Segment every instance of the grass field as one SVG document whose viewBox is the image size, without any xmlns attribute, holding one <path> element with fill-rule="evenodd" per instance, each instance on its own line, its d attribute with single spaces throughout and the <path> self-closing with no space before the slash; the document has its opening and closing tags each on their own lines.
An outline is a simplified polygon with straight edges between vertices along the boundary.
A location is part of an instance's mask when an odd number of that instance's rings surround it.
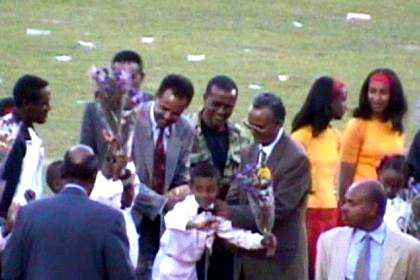
<svg viewBox="0 0 420 280">
<path fill-rule="evenodd" d="M 313 80 L 320 75 L 329 74 L 341 78 L 349 84 L 350 107 L 354 107 L 362 81 L 374 67 L 392 67 L 400 76 L 412 108 L 420 91 L 420 0 L 350 1 L 339 0 L 331 1 L 238 1 L 157 1 L 126 0 L 120 1 L 18 1 L 0 0 L 0 97 L 10 95 L 14 83 L 19 76 L 25 73 L 37 74 L 49 80 L 53 92 L 52 109 L 47 125 L 38 129 L 46 141 L 49 159 L 59 157 L 71 145 L 78 141 L 81 117 L 85 101 L 91 100 L 90 83 L 87 74 L 91 65 L 106 65 L 114 53 L 122 49 L 133 49 L 141 52 L 145 61 L 147 77 L 143 88 L 153 93 L 162 78 L 167 74 L 173 72 L 185 74 L 193 80 L 197 94 L 189 111 L 194 111 L 200 108 L 202 93 L 208 79 L 217 74 L 228 74 L 236 80 L 240 89 L 240 100 L 234 116 L 236 120 L 244 119 L 253 94 L 263 91 L 271 91 L 280 95 L 286 105 L 288 125 L 302 102 Z M 347 12 L 361 12 L 371 14 L 371 22 L 360 24 L 351 24 L 346 21 Z M 26 28 L 47 29 L 51 31 L 51 36 L 26 36 Z M 416 122 L 411 111 L 407 119 L 410 139 L 416 128 Z M 206 54 L 206 60 L 199 62 L 187 62 L 187 54 Z M 94 42 L 98 48 L 90 50 L 77 45 L 79 40 Z M 58 62 L 53 57 L 60 54 L 73 56 L 73 60 L 69 62 Z M 141 36 L 155 36 L 155 42 L 149 45 L 141 43 Z M 277 78 L 278 73 L 290 76 L 286 82 L 280 82 Z M 261 84 L 261 90 L 251 90 L 248 84 Z M 302 22 L 303 28 L 294 27 L 293 21 Z"/>
</svg>

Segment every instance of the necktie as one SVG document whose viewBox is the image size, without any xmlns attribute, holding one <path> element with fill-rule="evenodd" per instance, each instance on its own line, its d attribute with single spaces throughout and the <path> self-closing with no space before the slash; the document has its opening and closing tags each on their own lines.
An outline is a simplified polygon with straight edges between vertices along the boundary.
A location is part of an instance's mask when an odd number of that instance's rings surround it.
<svg viewBox="0 0 420 280">
<path fill-rule="evenodd" d="M 259 159 L 258 164 L 261 168 L 261 166 L 265 166 L 267 157 L 267 154 L 262 150 L 264 149 L 260 149 L 259 151 L 259 155 L 258 159 Z"/>
<path fill-rule="evenodd" d="M 155 146 L 154 152 L 153 171 L 153 188 L 157 193 L 162 194 L 163 194 L 165 185 L 165 173 L 166 157 L 164 145 L 164 128 L 160 128 L 158 137 Z"/>
<path fill-rule="evenodd" d="M 369 280 L 370 265 L 371 245 L 372 237 L 368 234 L 366 234 L 363 239 L 363 247 L 361 251 L 356 264 L 356 268 L 354 276 L 354 280 Z"/>
</svg>

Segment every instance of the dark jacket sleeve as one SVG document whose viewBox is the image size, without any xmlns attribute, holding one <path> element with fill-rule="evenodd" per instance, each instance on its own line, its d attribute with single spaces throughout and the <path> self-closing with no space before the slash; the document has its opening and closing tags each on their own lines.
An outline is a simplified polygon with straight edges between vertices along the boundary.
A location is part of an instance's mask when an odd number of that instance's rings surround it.
<svg viewBox="0 0 420 280">
<path fill-rule="evenodd" d="M 96 139 L 95 141 L 96 129 L 95 122 L 96 110 L 95 103 L 92 102 L 87 104 L 84 113 L 82 121 L 80 136 L 80 143 L 83 144 L 90 146 L 94 151 L 96 154 L 98 151 L 98 147 L 96 147 Z"/>
<path fill-rule="evenodd" d="M 23 279 L 24 273 L 24 254 L 28 251 L 24 247 L 25 238 L 23 237 L 24 233 L 24 220 L 25 206 L 18 211 L 13 233 L 8 241 L 2 256 L 2 280 Z"/>
<path fill-rule="evenodd" d="M 129 256 L 129 244 L 128 239 L 126 234 L 125 223 L 124 219 L 121 213 L 117 213 L 116 218 L 111 226 L 109 230 L 106 234 L 105 240 L 104 257 L 104 261 L 106 268 L 107 275 L 107 279 L 114 280 L 134 280 L 135 278 L 134 270 L 131 263 Z"/>
<path fill-rule="evenodd" d="M 414 177 L 415 182 L 420 182 L 420 132 L 419 130 L 416 134 L 414 139 L 410 147 L 410 149 L 407 156 L 407 161 L 409 166 L 410 172 L 410 176 Z"/>
<path fill-rule="evenodd" d="M 16 191 L 19 182 L 22 169 L 22 165 L 26 152 L 26 142 L 22 127 L 6 160 L 2 176 L 3 180 L 6 182 L 0 204 L 0 215 L 6 218 L 8 209 L 11 203 Z"/>
<path fill-rule="evenodd" d="M 303 203 L 310 189 L 311 184 L 310 169 L 310 164 L 308 158 L 303 154 L 296 158 L 280 177 L 277 186 L 274 187 L 275 205 L 275 210 L 276 222 L 285 219 Z"/>
</svg>

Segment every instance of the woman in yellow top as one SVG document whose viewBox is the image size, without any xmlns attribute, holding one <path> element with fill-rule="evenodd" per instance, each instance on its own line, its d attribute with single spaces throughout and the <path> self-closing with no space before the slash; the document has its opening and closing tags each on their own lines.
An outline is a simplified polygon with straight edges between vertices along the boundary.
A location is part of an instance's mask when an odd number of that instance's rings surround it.
<svg viewBox="0 0 420 280">
<path fill-rule="evenodd" d="M 403 154 L 404 150 L 403 118 L 407 111 L 407 105 L 402 85 L 399 78 L 395 72 L 389 69 L 384 69 L 380 68 L 371 72 L 363 83 L 360 94 L 358 107 L 354 110 L 353 117 L 348 123 L 343 136 L 341 150 L 341 161 L 339 181 L 339 196 L 341 203 L 344 199 L 344 195 L 346 191 L 353 182 L 369 179 L 377 179 L 376 169 L 384 156 L 390 154 Z"/>
<path fill-rule="evenodd" d="M 344 84 L 334 80 L 330 77 L 324 76 L 315 81 L 310 90 L 305 102 L 300 110 L 295 117 L 292 126 L 292 138 L 304 146 L 311 164 L 312 189 L 309 198 L 307 216 L 307 225 L 309 252 L 309 272 L 311 280 L 314 275 L 314 268 L 316 252 L 316 245 L 319 235 L 323 232 L 336 226 L 338 217 L 336 191 L 336 176 L 338 172 L 340 161 L 339 149 L 340 149 L 340 133 L 330 126 L 331 119 L 341 119 L 345 113 L 346 107 L 347 92 Z"/>
</svg>

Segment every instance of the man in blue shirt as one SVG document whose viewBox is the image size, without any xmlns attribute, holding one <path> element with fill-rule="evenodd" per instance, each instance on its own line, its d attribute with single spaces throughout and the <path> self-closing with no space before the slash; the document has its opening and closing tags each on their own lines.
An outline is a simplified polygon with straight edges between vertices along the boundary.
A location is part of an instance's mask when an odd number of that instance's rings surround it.
<svg viewBox="0 0 420 280">
<path fill-rule="evenodd" d="M 386 197 L 380 182 L 371 180 L 354 183 L 346 193 L 342 213 L 343 221 L 347 226 L 333 229 L 322 234 L 318 242 L 316 263 L 316 279 L 353 279 L 357 280 L 392 279 L 420 279 L 420 242 L 408 235 L 390 229 L 383 221 L 386 205 Z"/>
</svg>

